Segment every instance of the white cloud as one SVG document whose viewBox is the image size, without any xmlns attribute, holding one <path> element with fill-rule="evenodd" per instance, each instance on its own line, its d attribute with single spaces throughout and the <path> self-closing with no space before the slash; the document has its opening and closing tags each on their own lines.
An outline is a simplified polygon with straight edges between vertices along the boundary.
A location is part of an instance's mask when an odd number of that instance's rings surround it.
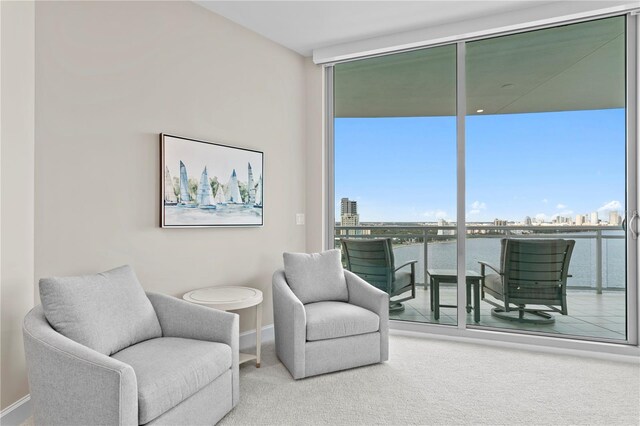
<svg viewBox="0 0 640 426">
<path fill-rule="evenodd" d="M 434 220 L 443 219 L 447 219 L 448 215 L 446 211 L 440 210 L 434 210 L 430 211 L 423 212 L 423 216 L 428 219 L 436 219 Z"/>
<path fill-rule="evenodd" d="M 548 203 L 548 198 L 547 200 L 546 198 L 541 201 L 546 204 Z"/>
<path fill-rule="evenodd" d="M 622 205 L 619 201 L 615 200 L 606 203 L 598 209 L 599 212 L 617 210 L 622 210 Z"/>
<path fill-rule="evenodd" d="M 567 207 L 567 205 L 560 203 L 558 204 L 557 204 L 556 208 L 559 209 L 566 209 Z"/>
<path fill-rule="evenodd" d="M 448 216 L 447 212 L 441 210 L 437 210 L 434 214 L 435 218 L 438 219 L 444 219 L 448 218 Z"/>
<path fill-rule="evenodd" d="M 542 213 L 539 213 L 535 215 L 535 219 L 538 221 L 546 221 L 547 217 L 546 214 Z"/>
<path fill-rule="evenodd" d="M 478 201 L 474 201 L 471 205 L 471 206 L 473 210 L 471 211 L 487 209 L 486 208 L 486 203 Z"/>
<path fill-rule="evenodd" d="M 469 215 L 476 215 L 480 213 L 482 211 L 478 209 L 474 209 L 469 211 Z"/>
</svg>

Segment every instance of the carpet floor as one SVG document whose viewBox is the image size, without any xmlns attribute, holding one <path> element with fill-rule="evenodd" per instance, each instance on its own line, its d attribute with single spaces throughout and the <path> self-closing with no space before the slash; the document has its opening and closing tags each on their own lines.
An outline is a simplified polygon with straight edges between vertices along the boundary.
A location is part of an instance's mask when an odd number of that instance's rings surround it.
<svg viewBox="0 0 640 426">
<path fill-rule="evenodd" d="M 240 369 L 240 401 L 237 407 L 221 420 L 220 425 L 445 425 L 471 424 L 492 425 L 536 424 L 541 425 L 640 425 L 640 364 L 610 361 L 424 338 L 392 335 L 390 339 L 390 360 L 385 363 L 294 381 L 284 366 L 276 359 L 274 342 L 263 344 L 262 368 L 256 369 L 253 363 L 244 363 Z M 23 426 L 33 426 L 31 417 Z"/>
<path fill-rule="evenodd" d="M 415 337 L 392 335 L 390 339 L 390 360 L 385 363 L 294 381 L 275 355 L 273 342 L 263 345 L 262 368 L 256 369 L 253 363 L 242 364 L 240 371 L 240 404 L 221 421 L 219 425 L 302 425 L 327 424 L 338 425 L 499 424 L 607 424 L 640 425 L 640 364 L 601 360 Z"/>
</svg>

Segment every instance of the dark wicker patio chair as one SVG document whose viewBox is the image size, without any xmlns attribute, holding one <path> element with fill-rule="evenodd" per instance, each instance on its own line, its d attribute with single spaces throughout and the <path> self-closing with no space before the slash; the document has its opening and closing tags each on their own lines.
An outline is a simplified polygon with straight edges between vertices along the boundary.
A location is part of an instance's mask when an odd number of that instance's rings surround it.
<svg viewBox="0 0 640 426">
<path fill-rule="evenodd" d="M 567 315 L 566 287 L 570 260 L 576 240 L 552 239 L 502 239 L 501 261 L 500 270 L 480 260 L 482 280 L 482 299 L 493 306 L 492 315 L 499 318 L 508 320 L 541 324 L 554 322 L 555 320 L 548 312 L 554 312 Z M 485 293 L 504 303 L 500 304 L 485 298 Z M 543 307 L 527 309 L 526 305 L 535 305 Z M 485 274 L 487 267 L 496 273 Z"/>
<path fill-rule="evenodd" d="M 388 293 L 390 298 L 410 291 L 411 295 L 400 299 L 390 300 L 390 312 L 397 312 L 405 309 L 401 302 L 415 298 L 415 266 L 418 260 L 408 262 L 396 268 L 391 239 L 341 239 L 342 252 L 346 263 L 346 269 L 354 273 L 372 285 Z M 399 272 L 399 270 L 407 266 L 411 266 L 411 272 Z"/>
</svg>

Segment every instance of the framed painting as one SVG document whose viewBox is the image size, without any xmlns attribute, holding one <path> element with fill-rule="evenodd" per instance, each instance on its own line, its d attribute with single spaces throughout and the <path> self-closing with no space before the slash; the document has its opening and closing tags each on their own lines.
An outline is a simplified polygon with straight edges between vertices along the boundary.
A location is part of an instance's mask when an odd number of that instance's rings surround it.
<svg viewBox="0 0 640 426">
<path fill-rule="evenodd" d="M 161 228 L 260 226 L 264 225 L 263 204 L 263 176 L 264 156 L 263 152 L 167 134 L 160 134 L 161 156 Z"/>
</svg>

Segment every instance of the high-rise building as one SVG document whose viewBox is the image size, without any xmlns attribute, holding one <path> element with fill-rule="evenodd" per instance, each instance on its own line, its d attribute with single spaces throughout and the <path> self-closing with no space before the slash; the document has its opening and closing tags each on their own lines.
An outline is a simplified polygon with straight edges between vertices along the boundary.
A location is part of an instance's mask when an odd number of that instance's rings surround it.
<svg viewBox="0 0 640 426">
<path fill-rule="evenodd" d="M 359 215 L 355 214 L 343 214 L 341 217 L 341 226 L 359 226 Z"/>
<path fill-rule="evenodd" d="M 341 215 L 349 214 L 352 215 L 357 215 L 357 203 L 358 202 L 349 200 L 349 198 L 342 198 L 341 201 Z"/>
<path fill-rule="evenodd" d="M 572 222 L 572 218 L 570 217 L 566 217 L 558 215 L 553 217 L 552 222 L 554 224 L 571 224 Z"/>
<path fill-rule="evenodd" d="M 593 225 L 598 225 L 599 220 L 598 217 L 598 212 L 596 211 L 597 212 L 592 212 L 590 215 L 590 224 Z"/>
<path fill-rule="evenodd" d="M 341 226 L 359 226 L 359 216 L 357 212 L 357 201 L 352 201 L 347 198 L 341 198 Z M 341 235 L 361 235 L 363 231 L 357 230 L 341 230 Z"/>
<path fill-rule="evenodd" d="M 621 225 L 622 221 L 621 222 L 621 217 L 618 211 L 610 211 L 609 214 L 609 225 L 612 226 L 617 226 Z"/>
<path fill-rule="evenodd" d="M 581 226 L 586 222 L 586 218 L 585 215 L 582 215 L 578 214 L 577 216 L 576 214 L 575 225 Z"/>
<path fill-rule="evenodd" d="M 531 217 L 527 216 L 526 216 L 524 220 L 524 224 L 528 226 L 532 225 L 532 221 Z"/>
</svg>

